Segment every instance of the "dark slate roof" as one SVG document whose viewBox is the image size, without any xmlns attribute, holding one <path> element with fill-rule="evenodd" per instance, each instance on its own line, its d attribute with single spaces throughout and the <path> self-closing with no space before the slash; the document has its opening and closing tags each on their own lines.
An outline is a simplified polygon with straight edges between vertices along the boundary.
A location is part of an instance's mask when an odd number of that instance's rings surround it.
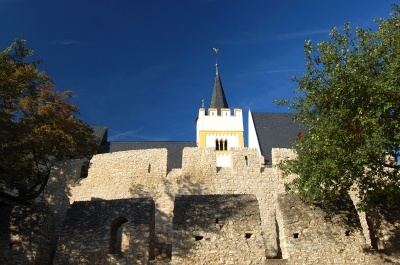
<svg viewBox="0 0 400 265">
<path fill-rule="evenodd" d="M 222 114 L 221 113 L 221 108 L 229 108 L 227 102 L 225 95 L 220 77 L 218 73 L 217 72 L 215 79 L 214 84 L 211 101 L 210 104 L 210 108 L 217 108 L 218 110 L 218 115 Z"/>
<path fill-rule="evenodd" d="M 271 156 L 271 152 L 272 148 L 292 148 L 291 139 L 297 138 L 299 133 L 305 133 L 309 131 L 303 127 L 299 121 L 293 122 L 293 117 L 292 113 L 252 113 L 252 117 L 254 122 L 255 128 L 260 146 L 262 155 L 263 155 L 266 161 L 266 164 L 271 164 L 272 160 Z"/>
<path fill-rule="evenodd" d="M 113 152 L 133 150 L 151 149 L 158 148 L 166 148 L 168 151 L 168 169 L 177 168 L 182 168 L 182 152 L 184 147 L 196 147 L 196 142 L 108 142 L 106 148 L 105 152 Z"/>
<path fill-rule="evenodd" d="M 107 137 L 108 127 L 104 126 L 91 126 L 94 132 L 93 134 L 98 137 L 101 141 L 100 145 L 104 145 L 107 141 Z"/>
</svg>

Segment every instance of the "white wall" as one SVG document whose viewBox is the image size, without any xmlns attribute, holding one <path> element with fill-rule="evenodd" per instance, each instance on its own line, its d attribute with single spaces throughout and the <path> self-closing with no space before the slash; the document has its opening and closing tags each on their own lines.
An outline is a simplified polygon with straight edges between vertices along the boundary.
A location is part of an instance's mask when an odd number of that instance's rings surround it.
<svg viewBox="0 0 400 265">
<path fill-rule="evenodd" d="M 235 114 L 231 115 L 231 109 L 222 109 L 220 116 L 217 115 L 217 109 L 209 109 L 208 115 L 205 114 L 205 109 L 200 107 L 197 123 L 197 143 L 199 140 L 199 132 L 202 131 L 243 131 L 243 124 L 242 109 L 234 109 L 234 113 Z"/>
<path fill-rule="evenodd" d="M 231 166 L 230 161 L 230 154 L 218 154 L 217 153 L 216 158 L 217 167 L 229 167 Z"/>
<path fill-rule="evenodd" d="M 255 128 L 254 121 L 253 121 L 251 112 L 249 109 L 248 114 L 248 147 L 251 148 L 257 148 L 259 155 L 260 157 L 261 155 L 261 151 L 258 139 Z"/>
</svg>

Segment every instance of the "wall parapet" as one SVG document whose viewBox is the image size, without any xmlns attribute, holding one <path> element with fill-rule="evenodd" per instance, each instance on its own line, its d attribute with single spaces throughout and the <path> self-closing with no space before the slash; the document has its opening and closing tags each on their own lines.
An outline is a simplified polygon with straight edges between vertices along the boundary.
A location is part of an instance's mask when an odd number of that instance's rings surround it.
<svg viewBox="0 0 400 265">
<path fill-rule="evenodd" d="M 297 157 L 297 153 L 295 149 L 279 148 L 272 148 L 272 165 L 277 165 L 282 161 L 283 161 L 287 158 L 290 160 L 294 159 Z"/>
</svg>

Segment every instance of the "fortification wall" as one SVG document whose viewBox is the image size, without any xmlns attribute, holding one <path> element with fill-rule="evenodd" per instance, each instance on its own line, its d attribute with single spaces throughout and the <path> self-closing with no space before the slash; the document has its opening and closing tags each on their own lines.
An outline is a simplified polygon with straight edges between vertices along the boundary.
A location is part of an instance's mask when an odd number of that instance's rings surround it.
<svg viewBox="0 0 400 265">
<path fill-rule="evenodd" d="M 272 165 L 277 165 L 281 162 L 285 160 L 286 158 L 290 160 L 291 160 L 297 157 L 297 155 L 296 150 L 292 149 L 280 148 L 272 148 Z"/>
<path fill-rule="evenodd" d="M 277 215 L 277 219 L 279 227 L 279 238 L 282 248 L 282 255 L 284 259 L 288 259 L 289 264 L 385 264 L 384 260 L 379 256 L 365 250 L 365 240 L 357 213 L 354 207 L 351 203 L 337 206 L 335 215 L 331 217 L 327 216 L 327 213 L 317 206 L 313 205 L 306 205 L 297 194 L 282 195 L 282 194 L 278 196 Z"/>
<path fill-rule="evenodd" d="M 297 262 L 301 261 L 295 257 L 305 250 L 311 256 L 314 248 L 319 248 L 318 257 L 323 257 L 323 252 L 329 250 L 324 245 L 323 239 L 318 241 L 318 231 L 312 241 L 305 241 L 293 249 L 290 237 L 290 229 L 279 237 L 277 231 L 278 227 L 290 227 L 290 211 L 280 210 L 280 216 L 276 214 L 279 196 L 285 192 L 283 185 L 297 176 L 292 175 L 284 179 L 276 165 L 286 157 L 293 159 L 296 155 L 291 149 L 272 149 L 273 167 L 261 168 L 257 149 L 247 148 L 236 148 L 231 150 L 231 168 L 217 168 L 214 148 L 184 148 L 183 153 L 182 168 L 167 172 L 167 163 L 168 155 L 166 149 L 137 150 L 96 155 L 92 158 L 87 178 L 80 179 L 78 172 L 78 162 L 69 166 L 60 167 L 52 172 L 52 177 L 47 192 L 47 200 L 59 209 L 77 201 L 108 200 L 151 197 L 155 203 L 155 252 L 158 259 L 171 257 L 173 222 L 173 214 L 175 197 L 180 195 L 245 194 L 251 194 L 255 196 L 259 205 L 259 213 L 265 245 L 265 253 L 267 257 L 276 257 L 280 255 L 280 244 L 285 257 Z M 346 249 L 352 249 L 346 253 L 353 255 L 357 250 L 361 252 L 359 241 L 362 237 L 355 237 L 354 246 L 351 240 L 344 245 Z M 317 218 L 312 230 L 325 222 L 323 218 Z M 306 211 L 305 215 L 314 215 Z M 65 177 L 67 171 L 70 177 Z M 289 256 L 290 252 L 297 253 Z M 341 257 L 345 256 L 333 252 Z M 301 227 L 304 223 L 298 223 Z"/>
<path fill-rule="evenodd" d="M 172 260 L 171 264 L 259 264 L 265 261 L 265 247 L 262 232 L 258 201 L 254 195 L 182 195 L 176 196 L 175 203 L 173 223 L 173 243 Z"/>
<path fill-rule="evenodd" d="M 0 220 L 1 230 L 1 236 L 0 263 L 5 265 L 34 264 L 50 264 L 51 260 L 51 249 L 53 237 L 54 225 L 54 217 L 53 212 L 47 204 L 43 203 L 39 203 L 29 206 L 16 206 L 12 208 L 0 208 L 1 222 Z"/>
<path fill-rule="evenodd" d="M 147 264 L 154 252 L 154 201 L 150 198 L 141 198 L 139 199 L 132 199 L 100 201 L 88 201 L 74 202 L 67 212 L 66 217 L 61 230 L 58 248 L 53 265 L 64 264 L 127 264 Z"/>
<path fill-rule="evenodd" d="M 75 186 L 79 181 L 82 166 L 85 160 L 81 159 L 72 159 L 70 160 L 66 160 L 58 161 L 52 169 L 50 177 L 45 192 L 45 199 L 48 204 L 52 207 L 55 213 L 55 235 L 58 235 L 62 223 L 65 217 L 65 214 L 70 204 L 71 188 L 75 187 Z"/>
<path fill-rule="evenodd" d="M 184 148 L 183 153 L 182 169 L 171 170 L 167 175 L 167 149 L 138 150 L 95 155 L 92 159 L 87 178 L 81 179 L 73 185 L 64 182 L 68 186 L 60 189 L 61 181 L 49 183 L 48 197 L 51 202 L 63 201 L 57 194 L 56 190 L 68 190 L 63 199 L 68 198 L 69 202 L 99 199 L 107 200 L 129 198 L 151 197 L 155 200 L 156 210 L 155 216 L 156 222 L 156 241 L 165 245 L 160 247 L 161 255 L 170 255 L 166 249 L 171 249 L 171 238 L 174 201 L 176 195 L 237 194 L 254 194 L 259 202 L 261 219 L 264 238 L 267 243 L 266 252 L 268 257 L 275 257 L 279 251 L 276 239 L 275 210 L 277 190 L 281 190 L 283 180 L 278 180 L 279 174 L 275 168 L 265 168 L 261 174 L 257 149 L 239 148 L 233 149 L 231 153 L 231 167 L 219 169 L 217 173 L 215 154 L 214 148 Z M 54 179 L 58 179 L 60 173 L 54 171 Z"/>
</svg>

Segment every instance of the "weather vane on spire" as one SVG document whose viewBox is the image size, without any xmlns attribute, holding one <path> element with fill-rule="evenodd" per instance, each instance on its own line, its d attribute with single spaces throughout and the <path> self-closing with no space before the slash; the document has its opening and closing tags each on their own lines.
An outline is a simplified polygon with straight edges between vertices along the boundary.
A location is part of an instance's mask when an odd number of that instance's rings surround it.
<svg viewBox="0 0 400 265">
<path fill-rule="evenodd" d="M 218 74 L 218 64 L 217 60 L 218 50 L 217 48 L 213 48 L 214 52 L 215 50 L 216 56 L 216 74 Z"/>
</svg>

